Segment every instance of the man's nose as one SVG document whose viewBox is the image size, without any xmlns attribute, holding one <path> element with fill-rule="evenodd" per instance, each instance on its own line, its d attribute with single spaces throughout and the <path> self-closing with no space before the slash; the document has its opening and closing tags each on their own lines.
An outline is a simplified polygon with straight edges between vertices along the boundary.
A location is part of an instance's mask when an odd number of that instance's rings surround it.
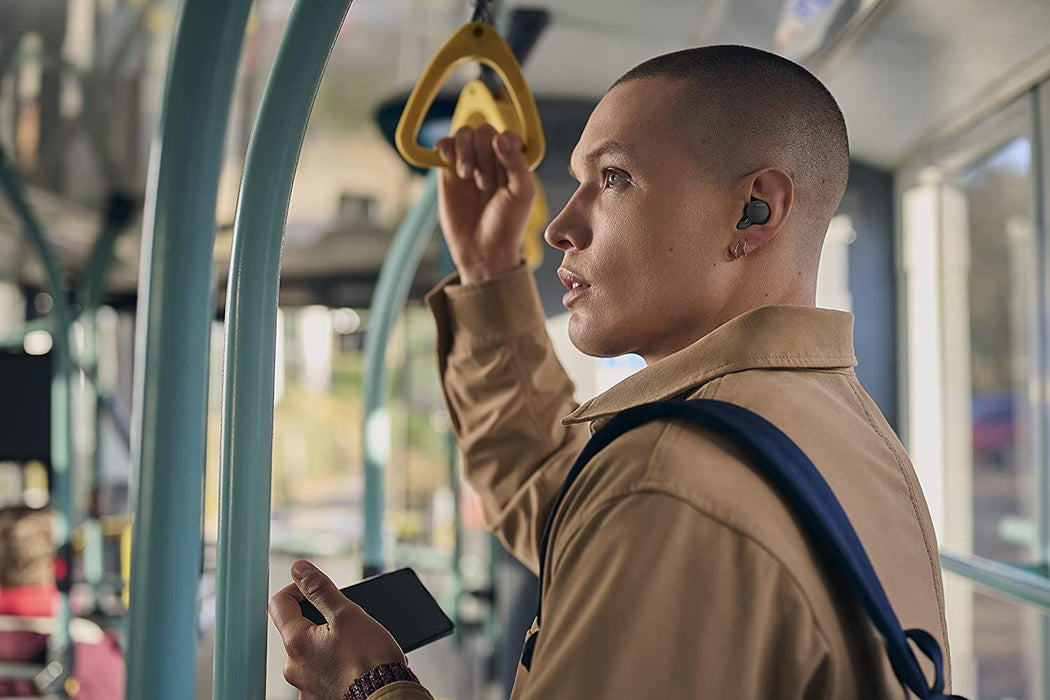
<svg viewBox="0 0 1050 700">
<path fill-rule="evenodd" d="M 589 225 L 586 218 L 575 203 L 575 196 L 550 223 L 545 231 L 544 238 L 548 245 L 560 250 L 565 251 L 572 249 L 583 249 L 589 245 L 591 238 Z"/>
</svg>

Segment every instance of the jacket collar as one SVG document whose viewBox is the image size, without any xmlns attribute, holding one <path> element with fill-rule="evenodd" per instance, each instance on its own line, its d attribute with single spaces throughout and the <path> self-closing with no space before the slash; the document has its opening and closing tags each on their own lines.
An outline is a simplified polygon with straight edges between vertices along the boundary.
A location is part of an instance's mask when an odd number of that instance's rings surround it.
<svg viewBox="0 0 1050 700">
<path fill-rule="evenodd" d="M 685 393 L 721 376 L 750 369 L 849 369 L 857 364 L 853 347 L 853 313 L 813 307 L 777 305 L 761 307 L 744 313 L 723 324 L 689 346 L 646 367 L 581 405 L 561 421 L 563 425 L 594 421 L 644 403 L 668 399 Z"/>
</svg>

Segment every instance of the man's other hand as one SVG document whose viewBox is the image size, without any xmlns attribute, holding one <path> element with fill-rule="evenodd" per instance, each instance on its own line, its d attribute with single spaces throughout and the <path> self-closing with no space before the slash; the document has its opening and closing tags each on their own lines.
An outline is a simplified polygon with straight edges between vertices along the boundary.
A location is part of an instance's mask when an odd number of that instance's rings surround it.
<svg viewBox="0 0 1050 700">
<path fill-rule="evenodd" d="M 341 698 L 353 681 L 374 667 L 390 663 L 408 663 L 405 654 L 387 630 L 357 605 L 346 598 L 326 575 L 309 562 L 300 560 L 294 563 L 291 570 L 294 582 L 274 594 L 269 603 L 269 613 L 282 638 L 287 654 L 283 677 L 300 692 L 300 700 L 324 700 Z M 305 599 L 310 601 L 326 619 L 327 624 L 316 625 L 302 615 L 299 603 Z"/>
</svg>

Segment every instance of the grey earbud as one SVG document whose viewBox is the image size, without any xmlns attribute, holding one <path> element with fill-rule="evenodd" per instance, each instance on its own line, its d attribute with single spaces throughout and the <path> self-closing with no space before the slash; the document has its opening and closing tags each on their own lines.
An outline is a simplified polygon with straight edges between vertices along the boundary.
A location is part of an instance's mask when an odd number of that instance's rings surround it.
<svg viewBox="0 0 1050 700">
<path fill-rule="evenodd" d="M 770 210 L 768 204 L 761 200 L 754 199 L 746 205 L 742 219 L 737 223 L 736 227 L 739 231 L 745 229 L 754 224 L 762 224 L 769 220 L 770 214 Z"/>
</svg>

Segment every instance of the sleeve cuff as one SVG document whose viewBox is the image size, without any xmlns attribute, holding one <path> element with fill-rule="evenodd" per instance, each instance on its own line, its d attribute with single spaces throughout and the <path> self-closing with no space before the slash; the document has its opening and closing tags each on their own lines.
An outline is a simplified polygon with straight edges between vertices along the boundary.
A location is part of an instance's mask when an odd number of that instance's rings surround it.
<svg viewBox="0 0 1050 700">
<path fill-rule="evenodd" d="M 368 700 L 380 700 L 386 698 L 390 698 L 390 700 L 434 700 L 432 694 L 423 686 L 417 683 L 408 681 L 400 681 L 383 687 L 368 697 Z"/>
<path fill-rule="evenodd" d="M 487 281 L 470 285 L 460 285 L 458 274 L 446 278 L 427 295 L 427 302 L 433 312 L 438 305 L 443 306 L 450 329 L 456 337 L 468 336 L 474 341 L 497 340 L 516 335 L 524 331 L 531 331 L 545 323 L 545 317 L 534 277 L 527 264 L 522 263 L 512 271 Z"/>
</svg>

